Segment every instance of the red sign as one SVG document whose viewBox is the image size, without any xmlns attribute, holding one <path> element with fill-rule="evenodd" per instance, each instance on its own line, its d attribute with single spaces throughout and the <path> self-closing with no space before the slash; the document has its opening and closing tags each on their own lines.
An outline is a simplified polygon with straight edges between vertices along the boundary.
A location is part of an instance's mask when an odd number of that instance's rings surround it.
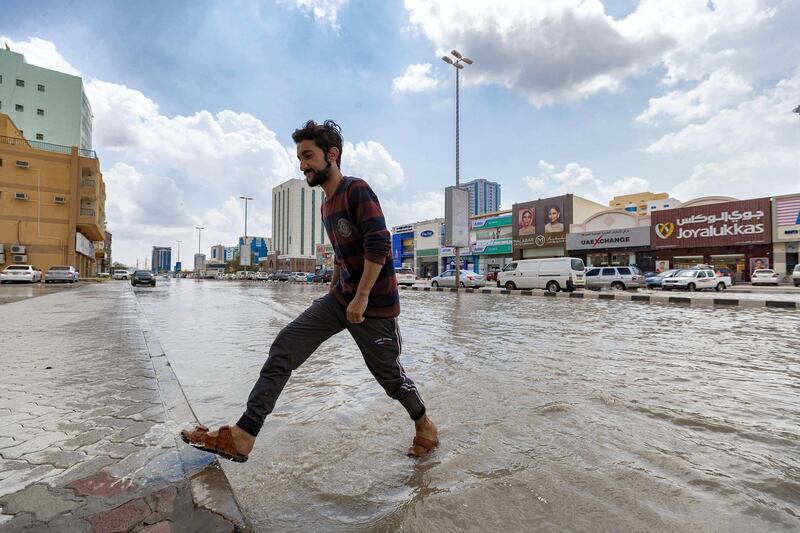
<svg viewBox="0 0 800 533">
<path fill-rule="evenodd" d="M 704 247 L 770 243 L 772 239 L 771 229 L 771 206 L 768 198 L 736 201 L 658 211 L 654 211 L 651 216 L 651 244 L 653 249 Z"/>
</svg>

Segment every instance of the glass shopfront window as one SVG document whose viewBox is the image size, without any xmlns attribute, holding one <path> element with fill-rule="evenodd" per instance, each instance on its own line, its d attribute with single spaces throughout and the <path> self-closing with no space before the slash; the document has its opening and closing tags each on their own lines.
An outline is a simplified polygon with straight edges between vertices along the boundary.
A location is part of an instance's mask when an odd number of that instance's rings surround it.
<svg viewBox="0 0 800 533">
<path fill-rule="evenodd" d="M 587 253 L 587 266 L 593 266 L 591 267 L 607 265 L 608 258 L 608 254 L 604 253 L 600 254 L 598 253 Z"/>
<path fill-rule="evenodd" d="M 703 256 L 701 255 L 699 256 L 675 256 L 673 260 L 674 268 L 678 268 L 687 269 L 698 265 L 703 263 Z"/>
<path fill-rule="evenodd" d="M 611 253 L 611 266 L 629 266 L 636 263 L 635 253 L 629 253 L 626 252 L 622 253 Z"/>
<path fill-rule="evenodd" d="M 746 263 L 744 254 L 729 254 L 725 255 L 714 255 L 710 256 L 710 262 L 713 267 L 718 268 L 722 267 L 727 268 L 733 273 L 734 281 L 740 282 L 744 280 L 744 276 L 746 271 Z"/>
</svg>

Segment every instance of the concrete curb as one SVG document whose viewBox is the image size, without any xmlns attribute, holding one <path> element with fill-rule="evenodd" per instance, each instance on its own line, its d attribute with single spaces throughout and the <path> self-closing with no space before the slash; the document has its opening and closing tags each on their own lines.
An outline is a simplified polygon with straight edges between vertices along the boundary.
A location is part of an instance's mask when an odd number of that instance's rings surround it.
<svg viewBox="0 0 800 533">
<path fill-rule="evenodd" d="M 252 526 L 243 514 L 230 485 L 226 475 L 215 456 L 198 450 L 187 444 L 175 434 L 175 440 L 182 467 L 190 485 L 195 506 L 218 515 L 230 522 L 236 531 L 253 531 Z M 137 310 L 142 326 L 142 330 L 155 373 L 167 420 L 176 427 L 198 421 L 162 347 L 149 321 L 136 299 Z"/>
<path fill-rule="evenodd" d="M 605 300 L 658 304 L 669 304 L 693 307 L 709 307 L 770 308 L 788 310 L 800 310 L 800 302 L 781 300 L 762 300 L 733 298 L 727 295 L 711 298 L 695 297 L 687 293 L 683 295 L 659 294 L 640 294 L 632 292 L 605 292 L 585 290 L 568 293 L 564 292 L 552 293 L 541 290 L 510 290 L 494 287 L 472 288 L 450 288 L 419 286 L 403 286 L 399 289 L 424 292 L 455 292 L 519 296 L 529 296 L 562 299 L 582 299 Z"/>
</svg>

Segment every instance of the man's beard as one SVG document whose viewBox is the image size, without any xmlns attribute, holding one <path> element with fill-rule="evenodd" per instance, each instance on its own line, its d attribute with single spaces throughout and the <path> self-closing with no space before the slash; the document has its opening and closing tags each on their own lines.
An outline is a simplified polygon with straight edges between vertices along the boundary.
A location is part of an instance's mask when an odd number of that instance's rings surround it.
<svg viewBox="0 0 800 533">
<path fill-rule="evenodd" d="M 307 182 L 310 187 L 321 186 L 329 179 L 330 175 L 331 162 L 327 160 L 327 164 L 325 168 L 321 170 L 313 170 L 311 176 L 307 175 L 306 178 Z"/>
</svg>

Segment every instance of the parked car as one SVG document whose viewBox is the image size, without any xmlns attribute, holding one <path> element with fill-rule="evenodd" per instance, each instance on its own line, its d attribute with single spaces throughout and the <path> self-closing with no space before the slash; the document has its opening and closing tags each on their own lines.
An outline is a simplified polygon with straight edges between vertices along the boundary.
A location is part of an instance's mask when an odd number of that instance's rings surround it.
<svg viewBox="0 0 800 533">
<path fill-rule="evenodd" d="M 395 269 L 395 274 L 396 280 L 398 285 L 406 285 L 411 286 L 415 283 L 417 279 L 412 268 L 404 268 L 400 267 L 402 268 Z"/>
<path fill-rule="evenodd" d="M 725 267 L 714 268 L 716 276 L 726 276 L 730 277 L 731 281 L 731 286 L 736 284 L 735 276 L 735 272 L 731 271 L 729 268 Z"/>
<path fill-rule="evenodd" d="M 306 273 L 306 280 L 304 280 L 308 283 L 312 283 L 315 276 L 315 274 L 311 272 L 307 272 L 309 273 Z"/>
<path fill-rule="evenodd" d="M 128 280 L 129 278 L 129 273 L 127 270 L 123 269 L 115 269 L 113 273 L 113 279 L 116 280 Z"/>
<path fill-rule="evenodd" d="M 771 269 L 756 269 L 751 276 L 751 285 L 771 285 L 778 286 L 780 277 L 776 271 Z"/>
<path fill-rule="evenodd" d="M 245 274 L 245 279 L 248 280 L 256 280 L 256 272 L 254 271 L 246 271 Z"/>
<path fill-rule="evenodd" d="M 678 273 L 681 269 L 671 269 L 658 273 L 653 273 L 650 275 L 645 274 L 644 283 L 647 288 L 652 289 L 657 288 L 661 288 L 664 279 L 672 277 Z"/>
<path fill-rule="evenodd" d="M 256 271 L 256 280 L 262 281 L 266 281 L 270 275 L 266 272 L 262 271 L 258 271 L 257 273 Z"/>
<path fill-rule="evenodd" d="M 610 288 L 616 290 L 636 289 L 642 286 L 642 280 L 643 276 L 640 270 L 635 267 L 619 267 L 599 267 L 593 268 L 586 272 L 585 277 L 585 286 L 587 289 L 598 290 Z"/>
<path fill-rule="evenodd" d="M 306 280 L 306 273 L 304 272 L 297 271 L 290 274 L 289 281 L 296 282 L 305 282 Z"/>
<path fill-rule="evenodd" d="M 290 271 L 286 270 L 279 270 L 278 273 L 278 281 L 290 281 L 290 277 L 294 274 Z"/>
<path fill-rule="evenodd" d="M 485 285 L 485 277 L 470 270 L 461 270 L 459 282 L 461 287 L 479 288 Z M 455 287 L 455 269 L 450 269 L 435 277 L 431 281 L 431 287 Z"/>
<path fill-rule="evenodd" d="M 792 280 L 794 284 L 795 287 L 800 287 L 800 264 L 799 264 L 794 267 L 792 275 Z"/>
<path fill-rule="evenodd" d="M 40 270 L 30 265 L 9 265 L 0 274 L 0 283 L 13 282 L 23 282 L 34 283 L 42 281 L 42 275 Z"/>
<path fill-rule="evenodd" d="M 585 267 L 582 259 L 578 258 L 562 257 L 561 258 L 539 259 L 527 259 L 515 261 L 506 265 L 502 271 L 498 274 L 497 285 L 509 290 L 520 289 L 543 289 L 554 293 L 560 290 L 568 292 L 585 287 Z"/>
<path fill-rule="evenodd" d="M 730 276 L 717 276 L 712 269 L 698 268 L 680 270 L 675 276 L 663 280 L 662 285 L 662 290 L 667 291 L 678 289 L 685 289 L 691 292 L 712 289 L 718 291 L 724 290 L 732 284 Z"/>
<path fill-rule="evenodd" d="M 79 273 L 73 266 L 52 266 L 45 274 L 44 279 L 45 283 L 57 282 L 68 283 L 77 283 L 79 278 Z"/>
<path fill-rule="evenodd" d="M 492 281 L 497 281 L 497 277 L 500 270 L 498 269 L 493 269 L 487 272 L 485 277 L 487 282 Z"/>
<path fill-rule="evenodd" d="M 131 276 L 130 282 L 132 286 L 143 285 L 149 285 L 155 287 L 156 285 L 156 278 L 150 271 L 146 270 L 136 270 Z"/>
<path fill-rule="evenodd" d="M 332 279 L 333 271 L 332 269 L 324 269 L 316 272 L 314 276 L 312 281 L 315 283 L 330 283 Z"/>
</svg>

